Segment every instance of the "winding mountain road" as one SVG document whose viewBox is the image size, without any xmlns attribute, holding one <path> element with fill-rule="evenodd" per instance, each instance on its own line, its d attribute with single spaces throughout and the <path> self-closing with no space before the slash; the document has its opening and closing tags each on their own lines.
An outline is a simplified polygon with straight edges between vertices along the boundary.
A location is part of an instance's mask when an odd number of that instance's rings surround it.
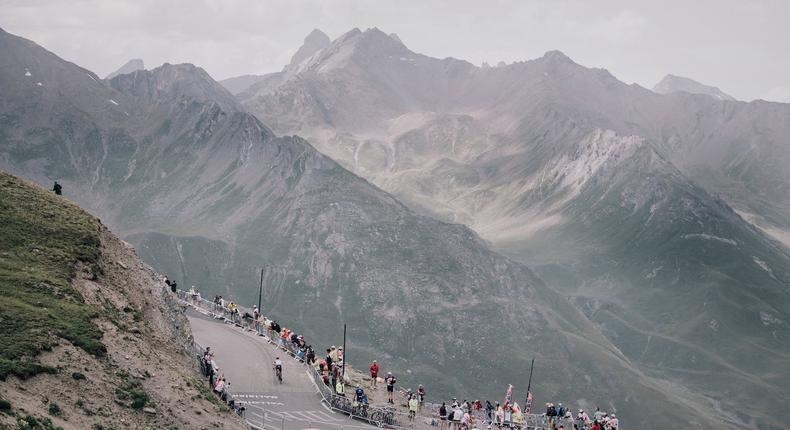
<svg viewBox="0 0 790 430">
<path fill-rule="evenodd" d="M 230 384 L 229 390 L 237 400 L 243 403 L 246 408 L 245 418 L 254 427 L 269 430 L 322 429 L 370 429 L 375 427 L 351 420 L 347 416 L 336 413 L 324 405 L 316 387 L 305 366 L 271 343 L 264 337 L 190 310 L 188 316 L 196 342 L 205 347 L 210 347 L 214 354 L 215 361 Z M 284 364 L 282 385 L 277 381 L 273 368 L 274 357 L 280 357 Z"/>
</svg>

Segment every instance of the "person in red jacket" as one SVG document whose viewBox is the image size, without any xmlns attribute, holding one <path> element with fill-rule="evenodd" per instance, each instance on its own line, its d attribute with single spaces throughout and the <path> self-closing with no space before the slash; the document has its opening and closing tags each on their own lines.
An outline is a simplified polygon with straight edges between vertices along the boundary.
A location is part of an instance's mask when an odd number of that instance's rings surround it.
<svg viewBox="0 0 790 430">
<path fill-rule="evenodd" d="M 375 359 L 373 361 L 369 369 L 370 371 L 372 382 L 372 386 L 375 387 L 377 383 L 377 378 L 379 370 L 379 367 Z"/>
</svg>

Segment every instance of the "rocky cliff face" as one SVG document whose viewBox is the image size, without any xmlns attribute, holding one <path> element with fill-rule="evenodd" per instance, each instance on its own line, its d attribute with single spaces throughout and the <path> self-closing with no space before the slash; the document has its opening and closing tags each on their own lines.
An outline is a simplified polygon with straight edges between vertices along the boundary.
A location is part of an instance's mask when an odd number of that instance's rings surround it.
<svg viewBox="0 0 790 430">
<path fill-rule="evenodd" d="M 534 60 L 495 68 L 481 68 L 453 59 L 436 59 L 417 54 L 376 29 L 354 30 L 332 42 L 295 77 L 281 75 L 277 84 L 254 86 L 237 97 L 250 111 L 267 120 L 276 132 L 304 134 L 318 149 L 425 214 L 468 225 L 504 253 L 537 267 L 541 275 L 570 296 L 603 329 L 609 340 L 645 371 L 683 385 L 732 410 L 765 388 L 757 407 L 733 420 L 745 426 L 773 425 L 770 411 L 789 399 L 784 380 L 772 376 L 790 349 L 787 325 L 762 324 L 764 314 L 785 322 L 790 264 L 786 249 L 770 239 L 787 238 L 783 228 L 789 215 L 786 192 L 790 179 L 778 163 L 790 160 L 788 145 L 790 106 L 762 102 L 744 103 L 684 92 L 661 95 L 619 81 L 604 69 L 587 69 L 556 50 Z M 763 224 L 760 232 L 734 212 L 732 207 Z M 756 341 L 767 354 L 756 361 L 750 343 Z"/>
<path fill-rule="evenodd" d="M 47 420 L 63 429 L 108 428 L 125 426 L 195 428 L 214 426 L 225 428 L 246 428 L 237 416 L 223 409 L 205 386 L 186 347 L 192 343 L 189 326 L 182 310 L 157 274 L 140 260 L 130 245 L 116 238 L 97 220 L 64 199 L 0 171 L 0 215 L 3 227 L 0 243 L 5 274 L 0 284 L 2 295 L 2 351 L 0 355 L 0 396 L 11 405 L 0 417 L 0 426 L 10 426 Z"/>
<path fill-rule="evenodd" d="M 1 46 L 25 65 L 41 57 L 40 70 L 61 69 L 60 75 L 81 99 L 57 87 L 62 81 L 42 82 L 50 91 L 40 92 L 14 73 L 12 64 L 0 75 L 18 98 L 3 96 L 1 158 L 5 166 L 42 181 L 62 178 L 68 194 L 85 203 L 134 242 L 147 260 L 185 285 L 196 284 L 206 295 L 221 294 L 249 303 L 256 300 L 259 268 L 264 268 L 265 312 L 301 324 L 294 329 L 316 339 L 335 339 L 342 321 L 350 324 L 351 356 L 363 360 L 386 355 L 405 383 L 428 382 L 436 393 L 466 393 L 494 397 L 508 382 L 524 386 L 527 376 L 518 371 L 535 355 L 538 370 L 550 376 L 534 385 L 547 398 L 561 398 L 586 407 L 605 403 L 636 425 L 663 425 L 680 419 L 694 427 L 712 427 L 713 418 L 686 405 L 696 403 L 690 396 L 661 385 L 639 371 L 568 302 L 537 279 L 530 270 L 495 253 L 470 229 L 416 214 L 387 193 L 356 176 L 297 137 L 278 137 L 252 115 L 235 110 L 219 90 L 203 88 L 202 73 L 191 66 L 173 66 L 173 73 L 156 70 L 115 77 L 109 84 L 89 79 L 84 71 L 23 40 L 5 34 Z M 404 50 L 400 43 L 385 35 L 391 49 Z M 106 119 L 116 108 L 125 120 Z M 168 80 L 166 76 L 180 76 L 189 86 Z M 112 98 L 110 113 L 97 107 Z M 57 108 L 78 102 L 84 109 Z M 462 373 L 469 378 L 447 378 Z"/>
</svg>

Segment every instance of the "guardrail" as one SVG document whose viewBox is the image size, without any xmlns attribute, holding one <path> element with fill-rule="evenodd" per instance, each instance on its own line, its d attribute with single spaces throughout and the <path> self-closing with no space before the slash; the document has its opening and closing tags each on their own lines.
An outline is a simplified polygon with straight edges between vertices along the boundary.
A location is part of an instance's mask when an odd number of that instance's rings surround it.
<svg viewBox="0 0 790 430">
<path fill-rule="evenodd" d="M 347 397 L 336 394 L 333 388 L 326 385 L 321 374 L 314 365 L 306 365 L 324 403 L 333 410 L 349 416 L 349 417 L 381 427 L 408 430 L 424 429 L 435 430 L 439 425 L 438 404 L 425 402 L 413 421 L 409 421 L 408 413 L 399 410 L 393 406 L 363 406 L 354 401 L 353 397 Z M 190 295 L 188 291 L 178 290 L 177 295 L 180 300 L 196 308 L 202 309 L 213 317 L 229 322 L 245 330 L 254 331 L 260 336 L 264 337 L 293 357 L 304 363 L 304 359 L 297 356 L 298 351 L 292 342 L 283 339 L 276 333 L 249 318 L 243 318 L 245 314 L 252 315 L 252 311 L 238 305 L 236 313 L 231 313 L 228 309 L 196 295 Z M 507 421 L 500 425 L 489 420 L 484 409 L 470 412 L 474 420 L 482 425 L 490 424 L 494 427 L 524 430 L 550 430 L 562 424 L 572 430 L 573 422 L 567 422 L 564 418 L 556 417 L 553 421 L 544 414 L 523 414 L 523 423 Z M 240 402 L 236 402 L 230 391 L 226 388 L 229 403 L 236 406 L 238 412 Z M 259 425 L 246 421 L 254 428 L 264 429 L 265 412 L 263 421 Z M 447 421 L 447 429 L 451 428 L 456 421 Z M 198 358 L 203 357 L 200 351 Z M 239 414 L 243 416 L 244 410 Z M 199 350 L 199 345 L 195 344 Z"/>
</svg>

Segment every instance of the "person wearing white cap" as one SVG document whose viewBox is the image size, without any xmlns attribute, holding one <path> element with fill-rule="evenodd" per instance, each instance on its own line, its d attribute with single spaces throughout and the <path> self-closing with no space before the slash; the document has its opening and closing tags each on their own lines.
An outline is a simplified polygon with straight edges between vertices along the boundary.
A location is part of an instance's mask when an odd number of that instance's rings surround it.
<svg viewBox="0 0 790 430">
<path fill-rule="evenodd" d="M 612 430 L 619 430 L 619 419 L 615 416 L 617 415 L 613 413 L 609 422 L 609 425 Z"/>
<path fill-rule="evenodd" d="M 394 385 L 396 381 L 395 377 L 393 376 L 391 372 L 388 372 L 386 377 L 385 380 L 388 398 L 388 403 L 393 404 L 394 404 L 393 396 L 394 390 Z"/>
</svg>

